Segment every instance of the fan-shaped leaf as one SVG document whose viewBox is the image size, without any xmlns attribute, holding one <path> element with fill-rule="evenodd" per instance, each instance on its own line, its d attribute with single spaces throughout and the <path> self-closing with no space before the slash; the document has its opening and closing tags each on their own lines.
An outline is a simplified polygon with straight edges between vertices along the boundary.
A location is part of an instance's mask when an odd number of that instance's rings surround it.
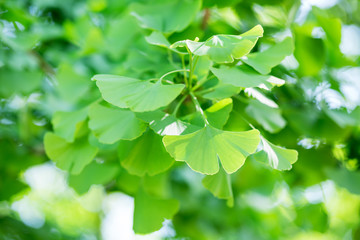
<svg viewBox="0 0 360 240">
<path fill-rule="evenodd" d="M 190 134 L 177 136 L 164 136 L 163 141 L 167 151 L 178 161 L 184 161 L 195 171 L 209 175 L 217 173 L 219 170 L 219 165 L 218 158 L 219 158 L 226 172 L 230 174 L 239 169 L 244 163 L 247 156 L 255 151 L 259 143 L 259 133 L 257 130 L 253 130 L 244 132 L 237 132 L 223 131 L 207 125 L 202 129 Z"/>
<path fill-rule="evenodd" d="M 157 30 L 166 33 L 181 31 L 187 27 L 200 9 L 201 5 L 201 0 L 176 0 L 170 1 L 158 0 L 156 1 L 152 1 L 147 4 L 134 4 L 132 14 L 137 18 L 140 23 L 142 27 Z"/>
<path fill-rule="evenodd" d="M 231 208 L 233 205 L 233 195 L 230 176 L 221 168 L 218 173 L 217 173 L 213 175 L 209 175 L 205 176 L 202 182 L 205 188 L 206 188 L 216 197 L 222 199 L 228 199 L 227 203 Z"/>
<path fill-rule="evenodd" d="M 73 143 L 69 143 L 64 139 L 54 134 L 54 133 L 49 132 L 45 134 L 44 141 L 45 152 L 52 161 L 54 161 L 59 168 L 69 171 L 72 174 L 79 174 L 83 169 L 87 165 L 93 160 L 99 150 L 95 146 L 90 145 L 86 136 L 76 139 Z"/>
<path fill-rule="evenodd" d="M 182 47 L 187 46 L 190 51 L 195 55 L 199 56 L 208 55 L 211 60 L 218 63 L 230 63 L 234 61 L 234 59 L 238 59 L 248 54 L 255 45 L 259 37 L 263 37 L 263 28 L 259 25 L 240 35 L 214 35 L 204 42 L 199 42 L 188 40 L 177 42 L 172 45 L 172 47 Z"/>
<path fill-rule="evenodd" d="M 98 104 L 93 104 L 89 109 L 89 127 L 94 133 L 101 143 L 111 144 L 121 139 L 130 140 L 138 137 L 146 130 L 147 124 L 137 118 L 133 112 L 127 109 L 117 109 L 105 107 Z"/>
<path fill-rule="evenodd" d="M 242 58 L 244 62 L 252 67 L 257 71 L 262 74 L 267 74 L 271 72 L 271 69 L 282 62 L 286 56 L 288 56 L 292 54 L 294 50 L 294 45 L 292 40 L 290 37 L 286 37 L 282 42 L 278 43 L 262 52 L 252 53 Z"/>
<path fill-rule="evenodd" d="M 161 140 L 161 136 L 155 134 L 152 130 L 148 130 L 140 137 L 132 141 L 128 141 L 124 140 L 119 142 L 119 157 L 121 164 L 129 173 L 140 176 L 144 176 L 146 174 L 152 176 L 167 170 L 171 167 L 174 161 L 171 157 L 166 151 L 163 145 Z"/>
<path fill-rule="evenodd" d="M 93 76 L 93 80 L 97 80 L 97 84 L 104 99 L 108 102 L 121 108 L 129 107 L 132 110 L 136 112 L 152 111 L 167 105 L 177 97 L 185 86 L 181 84 L 165 85 L 158 81 L 155 83 L 148 81 L 144 81 L 132 78 L 114 75 L 101 74 Z"/>
<path fill-rule="evenodd" d="M 271 166 L 273 168 L 279 170 L 289 170 L 292 168 L 292 164 L 294 164 L 297 160 L 298 156 L 298 152 L 296 150 L 283 148 L 275 145 L 266 140 L 265 138 L 261 137 L 262 148 L 264 149 L 252 155 L 251 158 Z"/>
<path fill-rule="evenodd" d="M 179 209 L 179 202 L 174 199 L 166 199 L 156 198 L 151 196 L 147 194 L 140 188 L 135 197 L 135 202 L 134 217 L 133 228 L 136 233 L 141 234 L 145 234 L 153 232 L 160 229 L 164 220 L 167 219 L 171 219 Z"/>
<path fill-rule="evenodd" d="M 274 86 L 279 86 L 284 85 L 285 81 L 276 77 L 268 75 L 261 75 L 256 72 L 248 67 L 244 66 L 239 67 L 223 67 L 218 69 L 216 68 L 211 68 L 212 73 L 224 84 L 230 84 L 237 87 L 242 87 L 246 88 L 255 87 L 261 87 L 269 90 Z"/>
</svg>

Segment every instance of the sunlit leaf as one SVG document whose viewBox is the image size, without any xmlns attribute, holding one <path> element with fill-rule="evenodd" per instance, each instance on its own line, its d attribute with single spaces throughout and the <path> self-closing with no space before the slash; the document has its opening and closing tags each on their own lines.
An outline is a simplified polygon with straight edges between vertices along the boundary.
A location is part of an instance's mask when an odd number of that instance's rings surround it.
<svg viewBox="0 0 360 240">
<path fill-rule="evenodd" d="M 275 169 L 283 171 L 284 170 L 289 170 L 292 168 L 292 164 L 293 164 L 297 161 L 298 157 L 298 153 L 296 150 L 288 149 L 281 147 L 275 145 L 266 140 L 265 138 L 261 137 L 262 150 L 254 154 L 249 157 L 270 166 Z"/>
<path fill-rule="evenodd" d="M 259 25 L 240 35 L 214 35 L 204 42 L 199 42 L 188 40 L 177 42 L 172 45 L 172 47 L 182 47 L 187 46 L 191 52 L 195 55 L 200 56 L 208 55 L 211 60 L 218 63 L 230 63 L 234 61 L 234 59 L 238 59 L 248 54 L 255 45 L 259 37 L 263 37 L 263 28 Z"/>
<path fill-rule="evenodd" d="M 222 199 L 228 199 L 227 204 L 231 207 L 232 207 L 234 203 L 230 177 L 221 167 L 219 171 L 219 172 L 213 175 L 209 175 L 205 176 L 202 182 L 205 188 L 206 188 L 216 197 Z"/>
<path fill-rule="evenodd" d="M 190 133 L 200 129 L 201 128 L 197 126 L 181 120 L 177 118 L 173 115 L 171 115 L 159 110 L 152 112 L 137 113 L 137 116 L 141 119 L 149 123 L 150 128 L 160 135 L 178 135 Z"/>
<path fill-rule="evenodd" d="M 155 83 L 148 81 L 144 81 L 133 78 L 125 77 L 121 76 L 101 74 L 102 75 L 96 75 L 92 78 L 98 82 L 96 82 L 104 99 L 108 102 L 122 108 L 128 107 L 132 110 L 136 112 L 152 111 L 167 105 L 177 97 L 185 86 L 181 84 L 165 85 L 158 81 Z"/>
<path fill-rule="evenodd" d="M 127 109 L 118 109 L 106 107 L 99 104 L 93 104 L 89 109 L 89 127 L 101 143 L 111 144 L 121 139 L 127 140 L 131 140 L 138 137 L 146 130 L 147 124 L 136 117 L 135 113 Z"/>
<path fill-rule="evenodd" d="M 219 160 L 227 173 L 232 173 L 239 169 L 244 163 L 247 156 L 255 151 L 259 143 L 259 133 L 257 130 L 253 130 L 244 132 L 237 132 L 223 131 L 208 125 L 202 129 L 190 134 L 177 136 L 164 136 L 163 141 L 167 151 L 178 161 L 184 161 L 195 171 L 209 175 L 217 173 L 219 170 Z"/>
</svg>

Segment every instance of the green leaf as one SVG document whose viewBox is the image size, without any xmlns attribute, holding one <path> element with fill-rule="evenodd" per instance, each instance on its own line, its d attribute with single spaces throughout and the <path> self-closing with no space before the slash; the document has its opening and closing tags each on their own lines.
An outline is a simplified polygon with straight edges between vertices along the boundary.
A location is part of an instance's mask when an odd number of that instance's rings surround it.
<svg viewBox="0 0 360 240">
<path fill-rule="evenodd" d="M 197 126 L 181 120 L 177 118 L 173 115 L 171 115 L 159 110 L 158 110 L 151 112 L 137 113 L 137 116 L 141 119 L 149 123 L 150 128 L 158 134 L 163 136 L 166 135 L 180 135 L 194 132 L 195 131 L 200 129 L 201 128 Z"/>
<path fill-rule="evenodd" d="M 89 128 L 93 131 L 94 135 L 98 138 L 101 143 L 112 144 L 121 139 L 126 140 L 131 140 L 136 138 L 140 136 L 147 128 L 147 124 L 136 117 L 135 113 L 127 109 L 118 109 L 106 107 L 99 104 L 93 104 L 89 109 Z"/>
<path fill-rule="evenodd" d="M 208 175 L 203 178 L 202 183 L 206 189 L 207 188 L 215 197 L 222 199 L 227 199 L 228 201 L 227 202 L 228 206 L 232 207 L 234 203 L 233 195 L 230 176 L 222 169 L 224 168 L 220 168 L 219 172 L 213 175 Z"/>
<path fill-rule="evenodd" d="M 187 46 L 191 52 L 195 55 L 200 56 L 208 55 L 211 60 L 217 63 L 230 63 L 234 61 L 234 59 L 238 59 L 248 54 L 255 45 L 259 37 L 263 37 L 263 28 L 259 25 L 240 35 L 214 35 L 204 42 L 199 42 L 188 40 L 177 42 L 172 45 L 172 47 L 182 47 Z"/>
<path fill-rule="evenodd" d="M 175 214 L 179 209 L 179 202 L 174 199 L 162 199 L 153 197 L 147 194 L 141 189 L 140 189 L 135 197 L 135 202 L 134 217 L 133 228 L 136 234 L 147 234 L 155 231 L 160 229 L 164 220 L 167 219 L 172 219 Z"/>
<path fill-rule="evenodd" d="M 270 107 L 256 100 L 250 100 L 248 105 L 245 110 L 246 110 L 246 113 L 250 116 L 262 126 L 264 127 L 264 129 L 271 133 L 275 133 L 279 131 L 285 127 L 286 125 L 286 120 L 282 117 L 280 109 Z"/>
<path fill-rule="evenodd" d="M 297 160 L 298 156 L 298 152 L 296 150 L 283 148 L 275 145 L 266 140 L 265 138 L 261 137 L 262 149 L 262 150 L 250 156 L 250 158 L 252 158 L 267 165 L 270 165 L 272 168 L 283 171 L 284 170 L 289 170 L 292 168 L 292 164 L 294 164 Z"/>
<path fill-rule="evenodd" d="M 83 194 L 87 192 L 93 184 L 105 184 L 109 182 L 114 179 L 119 170 L 118 166 L 114 164 L 101 164 L 94 161 L 85 167 L 83 171 L 78 175 L 69 175 L 69 185 L 79 194 Z"/>
<path fill-rule="evenodd" d="M 100 74 L 102 75 L 96 75 L 92 78 L 98 82 L 96 82 L 105 101 L 106 101 L 121 108 L 129 107 L 132 111 L 139 112 L 152 111 L 167 105 L 175 99 L 181 92 L 184 88 L 184 85 L 180 84 L 169 85 L 165 85 L 158 81 L 155 83 L 148 81 L 144 81 L 133 78 L 113 75 Z"/>
<path fill-rule="evenodd" d="M 207 125 L 202 129 L 190 134 L 177 136 L 165 136 L 163 140 L 166 150 L 178 161 L 184 161 L 195 171 L 209 175 L 217 173 L 219 170 L 219 166 L 218 157 L 226 172 L 230 174 L 238 170 L 244 163 L 247 156 L 255 151 L 260 141 L 258 130 L 252 130 L 244 132 L 237 132 L 223 131 Z"/>
<path fill-rule="evenodd" d="M 156 1 L 152 1 L 147 4 L 134 4 L 132 8 L 133 10 L 132 14 L 136 17 L 142 27 L 160 31 L 161 32 L 168 33 L 180 31 L 184 30 L 192 21 L 195 16 L 200 9 L 201 5 L 201 0 L 175 0 L 171 1 L 163 0 L 158 0 Z"/>
<path fill-rule="evenodd" d="M 202 97 L 209 99 L 218 100 L 224 99 L 225 98 L 229 98 L 237 94 L 241 91 L 241 89 L 240 87 L 236 87 L 232 85 L 228 84 L 224 84 L 221 82 L 220 82 L 214 87 L 213 87 L 212 91 L 209 92 L 202 95 Z"/>
<path fill-rule="evenodd" d="M 86 136 L 76 139 L 73 143 L 69 143 L 64 139 L 54 134 L 55 133 L 47 132 L 44 137 L 44 143 L 45 151 L 49 158 L 56 163 L 56 166 L 64 170 L 68 171 L 72 174 L 79 174 L 84 168 L 87 165 L 93 160 L 97 153 L 98 149 L 89 144 Z"/>
<path fill-rule="evenodd" d="M 78 130 L 80 129 L 83 122 L 87 117 L 87 108 L 84 108 L 79 110 L 70 112 L 63 112 L 61 111 L 57 112 L 53 115 L 52 122 L 54 133 L 69 142 L 73 142 L 77 131 Z"/>
<path fill-rule="evenodd" d="M 119 142 L 119 157 L 121 164 L 129 173 L 140 176 L 144 176 L 146 174 L 152 176 L 165 171 L 173 165 L 174 161 L 171 157 L 166 151 L 163 145 L 161 140 L 161 136 L 155 134 L 152 130 L 148 130 L 140 137 L 132 141 L 123 140 Z"/>
<path fill-rule="evenodd" d="M 162 47 L 169 48 L 171 44 L 170 43 L 162 33 L 157 31 L 153 31 L 150 35 L 145 37 L 146 41 L 151 44 L 154 45 L 160 46 Z"/>
<path fill-rule="evenodd" d="M 246 88 L 255 87 L 260 87 L 264 88 L 268 90 L 275 86 L 279 86 L 284 85 L 285 81 L 276 77 L 269 75 L 261 75 L 249 68 L 245 66 L 238 67 L 222 67 L 218 69 L 216 68 L 210 68 L 211 72 L 224 84 L 230 84 L 236 87 L 242 87 Z"/>
<path fill-rule="evenodd" d="M 292 40 L 289 36 L 282 41 L 283 42 L 278 43 L 262 52 L 251 53 L 246 56 L 242 58 L 242 61 L 254 68 L 257 71 L 262 74 L 266 74 L 270 73 L 272 68 L 276 66 L 282 62 L 286 56 L 288 56 L 292 54 L 294 50 L 294 45 Z"/>
<path fill-rule="evenodd" d="M 360 195 L 360 190 L 359 186 L 360 180 L 360 172 L 356 171 L 350 171 L 344 168 L 340 168 L 342 169 L 327 169 L 326 172 L 327 176 L 331 179 L 339 186 L 346 189 L 350 192 L 354 194 Z"/>
<path fill-rule="evenodd" d="M 228 119 L 233 106 L 232 100 L 231 98 L 227 98 L 217 102 L 207 109 L 204 112 L 210 125 L 216 128 L 221 129 L 226 123 Z M 192 125 L 196 125 L 201 127 L 205 127 L 205 122 L 202 116 L 199 112 L 194 112 L 196 113 L 186 116 L 184 119 L 188 120 Z M 166 135 L 170 135 L 172 134 L 168 134 Z M 199 130 L 199 127 L 198 129 L 195 130 Z"/>
</svg>

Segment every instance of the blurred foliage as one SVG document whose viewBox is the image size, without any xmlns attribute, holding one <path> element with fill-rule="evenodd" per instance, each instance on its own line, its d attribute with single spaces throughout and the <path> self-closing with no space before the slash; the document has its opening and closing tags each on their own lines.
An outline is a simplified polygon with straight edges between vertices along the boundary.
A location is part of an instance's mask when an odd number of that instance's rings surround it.
<svg viewBox="0 0 360 240">
<path fill-rule="evenodd" d="M 100 204 L 106 193 L 122 192 L 135 198 L 134 229 L 137 233 L 148 233 L 160 228 L 164 218 L 171 219 L 176 234 L 168 239 L 360 239 L 360 233 L 360 57 L 359 43 L 360 27 L 360 2 L 356 0 L 338 0 L 316 5 L 315 1 L 285 0 L 202 0 L 173 1 L 169 0 L 144 1 L 140 0 L 61 0 L 0 0 L 0 239 L 94 239 L 103 237 L 101 226 L 105 211 Z M 191 132 L 198 130 L 204 122 L 189 97 L 170 99 L 166 112 L 157 110 L 150 115 L 123 110 L 112 105 L 91 79 L 94 74 L 114 74 L 139 79 L 158 79 L 168 72 L 191 64 L 183 48 L 170 48 L 170 44 L 187 39 L 203 42 L 215 35 L 224 34 L 240 35 L 259 24 L 263 27 L 264 33 L 248 56 L 232 63 L 214 64 L 204 57 L 199 57 L 194 75 L 197 83 L 205 80 L 199 88 L 197 97 L 211 124 L 224 131 L 247 131 L 253 126 L 261 132 L 261 148 L 247 158 L 244 165 L 233 174 L 227 174 L 221 167 L 219 173 L 205 176 L 194 172 L 184 163 L 174 161 L 163 146 L 161 136 L 166 135 L 166 125 L 184 126 Z M 50 159 L 64 170 L 68 187 L 43 190 L 36 189 L 26 175 L 35 166 L 41 166 Z M 178 85 L 187 74 L 178 72 L 166 77 Z M 136 131 L 130 133 L 119 127 L 118 122 L 125 125 L 130 122 Z M 275 166 L 271 160 L 274 153 L 281 157 L 283 165 Z M 167 158 L 167 162 L 162 162 L 160 171 L 152 165 L 160 158 Z M 30 221 L 22 206 L 31 206 Z M 219 55 L 212 55 L 210 59 L 219 63 Z M 187 46 L 191 48 L 197 41 L 186 41 Z M 146 159 L 146 165 L 133 159 Z M 175 117 L 166 113 L 175 111 Z M 236 78 L 243 79 L 240 86 Z M 139 95 L 153 94 L 145 91 Z M 136 110 L 136 103 L 129 107 Z"/>
</svg>

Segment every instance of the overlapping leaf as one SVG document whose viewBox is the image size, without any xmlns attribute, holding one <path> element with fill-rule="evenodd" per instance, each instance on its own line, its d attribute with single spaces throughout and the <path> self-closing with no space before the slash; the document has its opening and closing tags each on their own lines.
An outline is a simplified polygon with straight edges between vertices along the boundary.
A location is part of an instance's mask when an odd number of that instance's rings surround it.
<svg viewBox="0 0 360 240">
<path fill-rule="evenodd" d="M 257 73 L 253 70 L 245 66 L 239 67 L 233 67 L 211 68 L 212 73 L 224 84 L 230 84 L 237 87 L 242 87 L 246 88 L 255 87 L 261 87 L 266 89 L 270 89 L 274 86 L 279 86 L 284 85 L 285 81 L 276 77 L 269 75 L 261 75 Z"/>
<path fill-rule="evenodd" d="M 178 161 L 184 161 L 195 171 L 210 175 L 219 172 L 219 160 L 227 173 L 232 173 L 239 169 L 244 163 L 247 156 L 255 151 L 260 141 L 258 130 L 254 130 L 243 132 L 237 132 L 223 131 L 207 125 L 202 129 L 190 134 L 177 136 L 166 136 L 163 138 L 163 142 L 168 152 Z"/>
<path fill-rule="evenodd" d="M 84 168 L 87 165 L 93 160 L 99 150 L 95 146 L 90 145 L 86 136 L 76 139 L 73 143 L 69 143 L 64 139 L 54 134 L 54 133 L 49 132 L 45 134 L 44 141 L 45 152 L 52 161 L 54 161 L 59 168 L 69 171 L 72 174 L 79 174 Z"/>
<path fill-rule="evenodd" d="M 167 219 L 171 219 L 179 209 L 179 202 L 174 199 L 166 199 L 156 198 L 147 194 L 141 188 L 135 196 L 135 202 L 134 217 L 133 228 L 135 233 L 142 234 L 147 234 L 155 231 L 160 229 L 164 220 Z"/>
<path fill-rule="evenodd" d="M 105 100 L 110 103 L 121 108 L 129 107 L 132 111 L 139 112 L 152 111 L 167 105 L 177 97 L 185 86 L 181 84 L 165 85 L 158 81 L 155 83 L 148 81 L 143 81 L 138 79 L 114 75 L 100 74 L 93 77 L 97 84 L 104 99 Z"/>
<path fill-rule="evenodd" d="M 129 173 L 140 176 L 144 176 L 146 174 L 152 176 L 167 170 L 171 167 L 174 161 L 171 157 L 166 151 L 161 141 L 161 136 L 155 134 L 152 130 L 148 130 L 140 137 L 132 141 L 128 141 L 124 140 L 119 142 L 119 157 L 121 164 Z"/>
<path fill-rule="evenodd" d="M 294 50 L 294 46 L 293 42 L 291 38 L 287 37 L 282 42 L 278 43 L 262 52 L 251 53 L 241 59 L 244 61 L 244 62 L 252 67 L 257 71 L 262 74 L 266 74 L 270 73 L 272 68 L 281 63 L 284 58 L 292 54 Z"/>
<path fill-rule="evenodd" d="M 263 37 L 263 28 L 259 25 L 240 35 L 214 35 L 204 42 L 199 42 L 188 40 L 180 41 L 173 44 L 172 47 L 182 47 L 187 46 L 190 51 L 195 55 L 200 56 L 208 55 L 211 60 L 218 63 L 230 63 L 234 61 L 234 59 L 238 59 L 248 54 L 255 45 L 259 37 Z"/>
<path fill-rule="evenodd" d="M 228 206 L 232 207 L 234 203 L 232 187 L 231 186 L 231 180 L 229 175 L 221 168 L 218 173 L 217 173 L 213 175 L 209 175 L 205 176 L 202 182 L 202 183 L 206 189 L 207 188 L 215 197 L 222 199 L 227 199 L 227 202 Z"/>
<path fill-rule="evenodd" d="M 201 0 L 175 0 L 171 1 L 157 0 L 158 1 L 153 1 L 149 4 L 134 4 L 132 14 L 137 18 L 140 23 L 141 27 L 157 30 L 161 32 L 168 33 L 173 32 L 180 31 L 184 29 L 189 25 L 196 14 L 200 10 L 201 4 Z"/>
<path fill-rule="evenodd" d="M 136 117 L 134 113 L 127 109 L 116 109 L 103 106 L 99 104 L 93 104 L 89 109 L 89 128 L 93 131 L 94 135 L 98 138 L 101 143 L 111 144 L 121 139 L 130 140 L 138 137 L 146 130 L 147 124 Z"/>
<path fill-rule="evenodd" d="M 265 138 L 261 137 L 262 148 L 264 148 L 262 150 L 250 156 L 252 158 L 267 165 L 269 165 L 273 168 L 279 170 L 289 170 L 292 168 L 292 164 L 294 164 L 297 160 L 298 156 L 298 152 L 296 150 L 288 149 L 281 147 L 275 145 L 266 140 Z"/>
</svg>

